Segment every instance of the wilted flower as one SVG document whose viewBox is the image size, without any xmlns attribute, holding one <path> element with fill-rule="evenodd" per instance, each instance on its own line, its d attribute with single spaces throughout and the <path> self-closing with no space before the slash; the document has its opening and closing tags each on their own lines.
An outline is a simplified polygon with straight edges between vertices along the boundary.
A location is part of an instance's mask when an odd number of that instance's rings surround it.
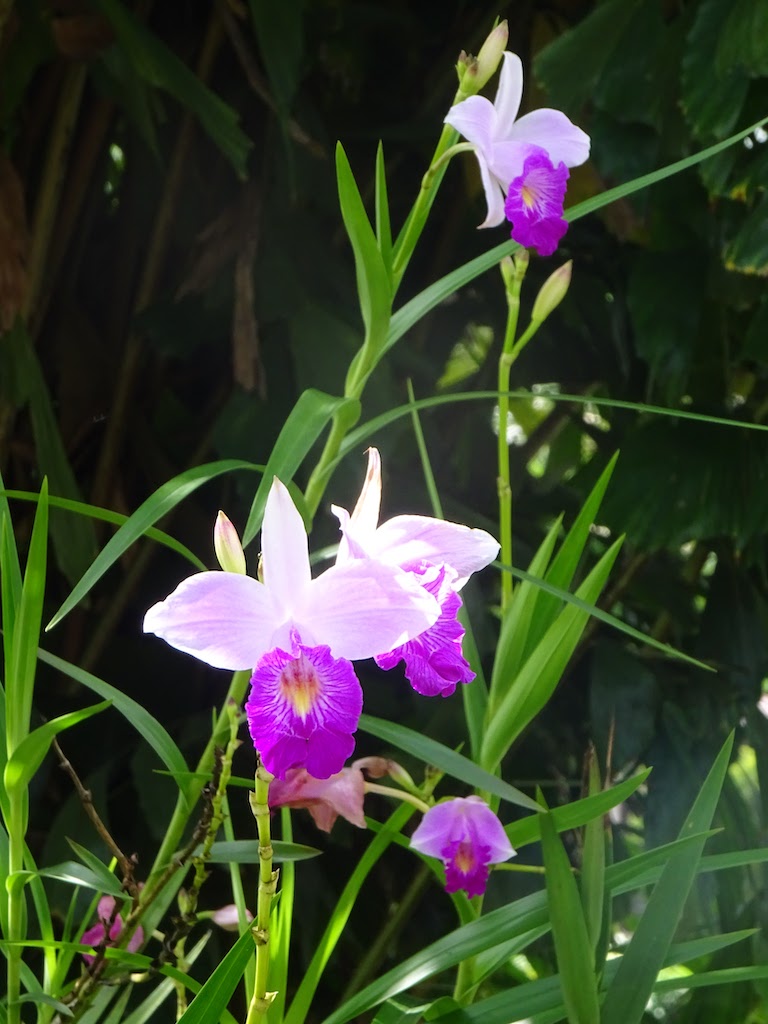
<svg viewBox="0 0 768 1024">
<path fill-rule="evenodd" d="M 269 805 L 272 810 L 282 806 L 308 809 L 317 827 L 329 833 L 338 815 L 360 828 L 366 827 L 363 809 L 365 790 L 364 770 L 374 778 L 379 778 L 389 773 L 395 763 L 380 757 L 369 757 L 358 760 L 326 779 L 320 780 L 313 777 L 303 768 L 289 769 L 283 781 L 276 779 L 271 783 L 269 793 Z"/>
<path fill-rule="evenodd" d="M 103 945 L 114 945 L 123 930 L 123 921 L 120 915 L 115 913 L 116 902 L 114 897 L 106 895 L 100 899 L 97 906 L 97 912 L 98 922 L 84 932 L 80 938 L 80 944 L 97 947 Z M 140 948 L 144 940 L 143 930 L 139 926 L 131 936 L 126 946 L 127 951 L 134 952 Z M 83 958 L 89 965 L 96 959 L 95 955 L 82 953 Z"/>
<path fill-rule="evenodd" d="M 377 663 L 386 670 L 404 659 L 406 676 L 417 691 L 423 694 L 447 696 L 454 692 L 457 684 L 471 681 L 475 677 L 462 654 L 461 643 L 464 631 L 456 619 L 462 601 L 457 593 L 472 573 L 488 565 L 497 555 L 500 545 L 485 531 L 428 517 L 411 515 L 396 516 L 378 526 L 381 497 L 381 465 L 378 450 L 370 448 L 367 476 L 351 517 L 345 509 L 331 506 L 340 521 L 342 534 L 336 565 L 348 564 L 356 559 L 370 558 L 403 569 L 428 592 L 435 597 L 440 606 L 440 616 L 432 626 L 419 635 L 376 656 Z"/>
<path fill-rule="evenodd" d="M 590 138 L 561 112 L 547 108 L 532 111 L 517 120 L 523 89 L 522 63 L 516 54 L 505 51 L 498 89 L 494 103 L 481 96 L 471 96 L 451 108 L 445 120 L 472 144 L 479 164 L 488 210 L 487 216 L 481 227 L 498 226 L 504 219 L 504 197 L 510 191 L 511 183 L 523 177 L 522 188 L 536 184 L 537 194 L 545 187 L 544 165 L 525 167 L 530 156 L 547 157 L 553 184 L 547 187 L 554 193 L 562 176 L 561 165 L 565 168 L 578 166 L 588 160 Z M 523 245 L 531 244 L 519 237 L 517 224 L 513 230 L 513 237 Z M 562 218 L 562 196 L 558 215 Z"/>
<path fill-rule="evenodd" d="M 339 771 L 352 751 L 362 704 L 362 692 L 350 661 L 377 655 L 420 634 L 435 622 L 440 612 L 436 599 L 396 567 L 366 559 L 332 567 L 316 579 L 311 578 L 306 530 L 285 486 L 275 478 L 267 500 L 262 531 L 263 582 L 235 572 L 202 572 L 185 579 L 168 598 L 148 609 L 143 630 L 159 635 L 172 646 L 218 668 L 253 671 L 246 709 L 252 740 L 267 770 L 281 779 L 291 767 L 306 767 L 316 778 L 326 778 Z"/>
<path fill-rule="evenodd" d="M 465 798 L 456 798 L 437 804 L 429 809 L 410 839 L 410 846 L 419 852 L 444 860 L 446 874 L 446 891 L 451 893 L 463 888 L 470 897 L 482 895 L 485 890 L 489 873 L 489 865 L 502 862 L 516 855 L 498 818 L 480 797 L 470 796 Z"/>
</svg>

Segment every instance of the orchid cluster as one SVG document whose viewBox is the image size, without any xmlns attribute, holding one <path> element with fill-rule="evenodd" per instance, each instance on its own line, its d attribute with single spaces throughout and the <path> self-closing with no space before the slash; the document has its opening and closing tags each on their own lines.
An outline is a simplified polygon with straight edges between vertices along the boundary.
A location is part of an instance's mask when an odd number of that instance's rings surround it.
<svg viewBox="0 0 768 1024">
<path fill-rule="evenodd" d="M 213 667 L 253 672 L 245 709 L 251 737 L 263 767 L 278 781 L 270 805 L 309 806 L 320 828 L 329 830 L 338 812 L 362 826 L 363 766 L 374 774 L 383 771 L 369 759 L 344 767 L 352 752 L 364 700 L 352 662 L 371 657 L 386 670 L 404 661 L 405 675 L 419 694 L 447 696 L 475 677 L 462 652 L 463 628 L 456 618 L 462 602 L 458 593 L 471 575 L 489 564 L 497 555 L 500 545 L 485 531 L 422 516 L 400 515 L 379 524 L 381 497 L 381 463 L 378 451 L 370 448 L 367 475 L 354 511 L 331 506 L 340 523 L 341 539 L 335 564 L 315 579 L 311 576 L 306 528 L 286 486 L 275 477 L 266 503 L 262 532 L 263 579 L 247 577 L 242 552 L 227 518 L 217 520 L 215 547 L 224 571 L 200 572 L 184 580 L 169 597 L 148 609 L 143 628 Z M 488 864 L 513 853 L 496 817 L 485 804 L 452 801 L 460 809 L 451 815 L 449 803 L 429 809 L 413 847 L 443 858 L 448 866 L 448 886 L 466 883 L 469 892 L 483 889 Z M 432 840 L 436 826 L 446 825 L 445 842 L 438 848 Z M 497 830 L 478 841 L 489 815 Z"/>
<path fill-rule="evenodd" d="M 451 108 L 444 121 L 458 131 L 472 146 L 478 162 L 488 210 L 486 218 L 479 227 L 497 227 L 506 217 L 512 224 L 511 237 L 526 248 L 533 248 L 542 256 L 552 255 L 568 227 L 563 216 L 564 199 L 570 168 L 583 164 L 589 156 L 590 138 L 560 111 L 544 108 L 529 113 L 518 119 L 523 87 L 522 62 L 516 54 L 504 51 L 497 94 L 493 103 L 478 95 L 470 96 Z"/>
</svg>

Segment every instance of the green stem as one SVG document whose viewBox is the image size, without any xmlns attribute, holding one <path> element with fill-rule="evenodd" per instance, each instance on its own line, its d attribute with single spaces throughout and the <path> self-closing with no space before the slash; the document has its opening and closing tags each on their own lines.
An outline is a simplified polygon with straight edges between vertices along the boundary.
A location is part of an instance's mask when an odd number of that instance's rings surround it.
<svg viewBox="0 0 768 1024">
<path fill-rule="evenodd" d="M 272 903 L 276 891 L 278 874 L 272 867 L 273 850 L 271 842 L 270 813 L 268 802 L 269 784 L 273 777 L 260 763 L 256 772 L 254 792 L 251 797 L 251 804 L 258 830 L 260 865 L 255 935 L 256 945 L 256 968 L 254 989 L 245 1024 L 261 1024 L 275 995 L 267 992 L 270 948 L 269 922 Z"/>
<path fill-rule="evenodd" d="M 27 792 L 25 788 L 8 794 L 9 807 L 8 852 L 8 873 L 10 884 L 7 894 L 7 937 L 9 944 L 5 952 L 7 963 L 7 1024 L 20 1024 L 21 966 L 24 935 L 24 903 L 23 886 L 17 873 L 23 871 L 25 802 L 27 797 Z"/>
<path fill-rule="evenodd" d="M 410 804 L 424 814 L 430 809 L 427 803 L 413 794 L 392 787 L 366 782 L 364 788 L 366 793 L 376 793 L 390 798 L 394 798 Z"/>
<path fill-rule="evenodd" d="M 511 368 L 519 350 L 515 345 L 520 306 L 520 292 L 527 265 L 527 258 L 519 258 L 502 263 L 502 274 L 505 282 L 508 311 L 503 347 L 499 362 L 498 373 L 499 409 L 497 446 L 498 468 L 497 486 L 498 490 L 501 552 L 500 557 L 503 565 L 512 567 L 512 494 L 510 476 L 510 458 L 507 437 L 509 410 L 509 390 Z M 511 599 L 513 583 L 511 573 L 502 571 L 501 582 L 501 605 L 503 614 Z"/>
</svg>

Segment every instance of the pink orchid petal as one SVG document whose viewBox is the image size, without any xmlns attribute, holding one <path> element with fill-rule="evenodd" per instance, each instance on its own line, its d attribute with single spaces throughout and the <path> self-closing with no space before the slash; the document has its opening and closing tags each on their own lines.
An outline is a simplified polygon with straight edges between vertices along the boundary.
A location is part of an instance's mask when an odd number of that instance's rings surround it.
<svg viewBox="0 0 768 1024">
<path fill-rule="evenodd" d="M 385 565 L 368 559 L 355 559 L 332 567 L 311 583 L 300 611 L 296 615 L 296 627 L 304 642 L 321 642 L 329 645 L 335 657 L 357 660 L 383 653 L 405 642 L 431 626 L 438 619 L 439 607 L 437 601 L 407 574 Z"/>
<path fill-rule="evenodd" d="M 358 534 L 347 510 L 335 505 L 331 505 L 331 511 L 339 520 L 341 537 L 337 554 L 336 563 L 341 564 L 355 558 L 362 558 L 367 557 L 366 545 Z"/>
<path fill-rule="evenodd" d="M 522 98 L 523 86 L 523 73 L 522 62 L 517 54 L 505 51 L 503 55 L 503 59 L 498 88 L 494 104 L 496 119 L 496 129 L 495 136 L 496 140 L 508 137 L 517 116 Z"/>
<path fill-rule="evenodd" d="M 265 509 L 261 539 L 264 582 L 279 614 L 287 615 L 311 579 L 307 534 L 303 521 L 286 487 L 276 477 L 271 487 Z"/>
<path fill-rule="evenodd" d="M 450 108 L 443 122 L 454 128 L 468 141 L 486 152 L 493 144 L 497 116 L 493 104 L 483 96 L 472 96 Z"/>
<path fill-rule="evenodd" d="M 457 578 L 452 585 L 459 590 L 471 574 L 483 568 L 496 558 L 499 548 L 498 542 L 486 531 L 428 517 L 404 515 L 394 517 L 381 525 L 375 534 L 375 544 L 369 551 L 369 555 L 400 566 L 423 560 L 436 564 L 446 564 L 456 572 Z"/>
<path fill-rule="evenodd" d="M 567 167 L 574 167 L 582 164 L 588 159 L 590 151 L 590 138 L 586 133 L 572 123 L 563 112 L 548 108 L 541 108 L 526 114 L 515 123 L 507 134 L 507 138 L 511 141 L 538 146 L 546 150 L 553 164 L 565 163 Z"/>
<path fill-rule="evenodd" d="M 264 653 L 271 648 L 273 632 L 277 624 L 271 600 L 264 586 L 252 577 L 219 571 L 211 571 L 193 575 L 185 580 L 164 600 L 151 607 L 145 615 L 143 630 L 158 636 L 174 647 L 214 667 L 232 670 L 252 669 Z"/>
</svg>

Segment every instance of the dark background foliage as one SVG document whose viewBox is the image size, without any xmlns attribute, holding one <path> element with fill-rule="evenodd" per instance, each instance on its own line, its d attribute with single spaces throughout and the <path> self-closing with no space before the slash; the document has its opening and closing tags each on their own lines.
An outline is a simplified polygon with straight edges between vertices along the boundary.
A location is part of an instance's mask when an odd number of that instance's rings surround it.
<svg viewBox="0 0 768 1024">
<path fill-rule="evenodd" d="M 476 51 L 497 15 L 510 19 L 510 47 L 522 56 L 527 73 L 525 107 L 560 106 L 593 136 L 592 159 L 570 176 L 570 203 L 694 152 L 768 113 L 768 8 L 763 0 L 607 0 L 603 3 L 529 0 L 503 8 L 451 0 L 440 5 L 346 0 L 152 3 L 147 0 L 24 0 L 7 12 L 0 39 L 0 463 L 7 487 L 35 491 L 46 473 L 54 493 L 129 513 L 169 477 L 204 461 L 233 456 L 263 463 L 298 394 L 309 386 L 337 394 L 361 335 L 353 268 L 334 193 L 333 147 L 341 138 L 365 199 L 371 199 L 375 143 L 383 139 L 394 225 L 403 223 L 455 89 L 454 62 L 460 48 Z M 575 276 L 569 296 L 515 366 L 514 386 L 585 396 L 588 405 L 531 395 L 512 404 L 520 433 L 513 451 L 516 562 L 523 565 L 558 512 L 571 516 L 614 450 L 622 452 L 592 544 L 597 554 L 611 535 L 628 536 L 604 606 L 627 622 L 708 662 L 716 674 L 665 659 L 600 626 L 593 627 L 554 699 L 509 758 L 508 778 L 551 786 L 553 800 L 576 796 L 585 746 L 593 738 L 604 758 L 613 728 L 613 770 L 653 764 L 649 788 L 617 826 L 617 849 L 671 839 L 725 734 L 734 726 L 758 754 L 752 784 L 732 782 L 723 813 L 732 829 L 721 843 L 756 847 L 764 836 L 768 726 L 756 706 L 766 673 L 766 546 L 768 451 L 764 434 L 605 405 L 612 398 L 764 424 L 768 410 L 768 148 L 761 134 L 698 167 L 576 222 L 552 260 L 533 260 L 524 289 L 526 309 L 551 268 L 572 256 Z M 220 675 L 141 636 L 141 614 L 187 571 L 178 556 L 142 541 L 44 643 L 133 695 L 170 728 L 193 759 L 224 687 Z M 460 291 L 402 339 L 367 386 L 362 419 L 402 404 L 408 377 L 418 397 L 435 394 L 456 345 L 476 343 L 474 364 L 447 388 L 492 389 L 505 311 L 500 280 L 491 272 Z M 113 712 L 67 737 L 67 752 L 93 789 L 122 844 L 148 863 L 170 806 L 172 786 L 154 776 L 155 762 Z M 447 516 L 488 525 L 495 516 L 495 450 L 490 401 L 441 406 L 423 421 Z M 402 301 L 504 236 L 475 230 L 483 209 L 475 162 L 465 157 L 450 167 L 400 296 Z M 242 526 L 256 485 L 253 474 L 229 474 L 191 496 L 164 527 L 211 563 L 211 528 L 217 507 Z M 426 701 L 369 673 L 366 706 L 453 744 L 462 738 L 461 701 Z M 109 535 L 103 524 L 55 512 L 49 603 L 54 612 Z M 429 509 L 412 431 L 405 418 L 373 438 L 385 454 L 387 512 Z M 94 847 L 65 779 L 52 767 L 39 784 L 32 820 L 43 858 L 64 855 L 64 833 Z M 763 877 L 758 873 L 703 890 L 687 926 L 762 924 Z M 385 864 L 349 932 L 348 951 L 365 941 L 412 882 L 413 862 L 399 853 Z M 300 867 L 303 892 L 336 892 L 361 851 L 362 836 L 339 824 L 330 856 Z M 406 929 L 396 947 L 404 954 L 450 925 L 447 906 L 431 889 L 417 935 Z M 41 671 L 38 712 L 50 716 L 85 700 L 72 683 Z M 334 501 L 352 502 L 363 471 L 363 451 L 341 464 L 331 485 Z M 305 900 L 297 959 L 308 956 L 331 898 Z M 716 1020 L 710 996 L 698 994 L 676 1012 L 680 1021 Z M 316 521 L 317 544 L 333 542 L 334 523 L 323 508 Z M 13 504 L 21 542 L 31 526 L 32 506 Z M 490 576 L 467 595 L 471 604 L 495 599 Z M 329 1006 L 349 977 L 340 969 L 322 996 Z M 479 615 L 478 640 L 488 654 L 494 637 Z M 323 843 L 307 822 L 297 820 L 298 839 Z M 751 987 L 743 992 L 744 1015 L 759 997 Z M 362 752 L 380 752 L 363 735 Z"/>
</svg>

